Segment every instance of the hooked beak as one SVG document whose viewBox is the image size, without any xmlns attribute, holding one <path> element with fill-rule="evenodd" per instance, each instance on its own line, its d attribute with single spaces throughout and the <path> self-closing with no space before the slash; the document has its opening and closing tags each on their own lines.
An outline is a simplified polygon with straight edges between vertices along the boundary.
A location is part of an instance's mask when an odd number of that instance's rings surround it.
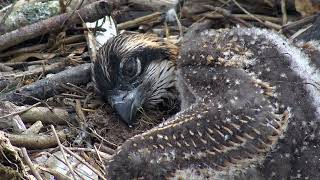
<svg viewBox="0 0 320 180">
<path fill-rule="evenodd" d="M 130 126 L 135 122 L 137 110 L 142 106 L 143 98 L 142 99 L 142 94 L 138 87 L 130 91 L 116 91 L 118 92 L 114 94 L 116 95 L 111 95 L 111 97 L 109 100 L 113 108 L 115 108 L 118 113 L 122 119 L 124 121 Z"/>
</svg>

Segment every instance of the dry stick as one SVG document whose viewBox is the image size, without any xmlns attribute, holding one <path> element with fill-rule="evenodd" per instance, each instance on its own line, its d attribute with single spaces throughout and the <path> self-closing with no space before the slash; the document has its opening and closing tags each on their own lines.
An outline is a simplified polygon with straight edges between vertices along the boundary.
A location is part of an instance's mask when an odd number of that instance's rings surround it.
<svg viewBox="0 0 320 180">
<path fill-rule="evenodd" d="M 54 72 L 57 72 L 63 70 L 65 68 L 66 64 L 65 62 L 59 62 L 52 64 L 48 65 L 44 65 L 43 67 L 39 67 L 34 69 L 32 69 L 28 71 L 20 72 L 19 73 L 15 72 L 4 75 L 3 76 L 3 77 L 12 78 L 16 78 L 27 77 L 36 75 L 40 75 L 42 73 L 46 74 Z M 42 68 L 44 67 L 44 69 Z"/>
<path fill-rule="evenodd" d="M 43 102 L 39 102 L 26 108 L 19 111 L 14 112 L 0 117 L 0 119 L 7 118 L 8 117 L 17 115 L 25 112 L 32 108 L 37 106 L 41 104 Z"/>
<path fill-rule="evenodd" d="M 22 147 L 24 148 L 21 148 L 23 156 L 25 161 L 28 165 L 29 166 L 32 173 L 35 177 L 37 180 L 43 180 L 40 175 L 39 173 L 34 166 L 28 155 L 26 148 Z"/>
<path fill-rule="evenodd" d="M 42 180 L 42 179 L 36 168 L 34 166 L 28 155 L 27 151 L 25 147 L 22 147 L 21 150 L 23 156 L 25 161 L 28 165 L 29 166 L 32 173 L 36 178 L 38 180 Z M 43 126 L 41 122 L 39 121 L 36 123 L 35 123 L 29 128 L 22 133 L 24 134 L 37 134 Z"/>
<path fill-rule="evenodd" d="M 319 15 L 317 14 L 313 15 L 312 15 L 299 20 L 291 23 L 289 23 L 286 25 L 282 27 L 283 31 L 293 30 L 300 29 L 301 27 L 313 22 L 317 17 Z"/>
<path fill-rule="evenodd" d="M 81 121 L 81 125 L 82 124 L 86 123 L 86 118 L 82 110 L 80 109 L 82 109 L 80 99 L 79 101 L 77 98 L 75 107 L 76 113 L 79 117 Z"/>
<path fill-rule="evenodd" d="M 55 108 L 51 109 L 46 107 L 34 107 L 36 108 L 31 108 L 31 109 L 25 112 L 20 114 L 20 116 L 23 122 L 28 123 L 33 123 L 39 121 L 45 124 L 53 124 L 64 125 L 68 123 L 66 122 L 71 122 L 71 118 L 70 118 L 68 113 L 67 110 L 60 108 Z"/>
<path fill-rule="evenodd" d="M 250 16 L 257 21 L 263 25 L 270 28 L 270 27 L 272 28 L 276 28 L 274 29 L 280 30 L 281 28 L 282 27 L 278 25 L 278 26 L 275 24 L 270 24 L 271 22 L 266 23 L 264 22 L 260 19 L 256 17 L 240 5 L 236 0 L 232 0 L 243 12 Z"/>
<path fill-rule="evenodd" d="M 53 147 L 57 145 L 57 142 L 54 136 L 52 135 L 46 135 L 40 134 L 42 135 L 36 134 L 15 134 L 5 133 L 5 136 L 9 139 L 12 144 L 13 145 L 19 147 L 24 147 L 28 149 L 44 149 Z M 59 131 L 58 134 L 61 139 L 61 140 L 65 141 L 67 135 L 66 135 L 64 131 Z"/>
<path fill-rule="evenodd" d="M 254 16 L 254 15 L 249 12 L 239 4 L 236 0 L 232 0 L 243 12 L 250 16 L 257 21 L 264 25 L 264 22 L 258 18 Z"/>
<path fill-rule="evenodd" d="M 115 150 L 103 145 L 104 144 L 100 144 L 96 143 L 93 145 L 97 146 L 98 145 L 99 146 L 99 150 L 107 154 L 113 155 L 115 152 Z"/>
<path fill-rule="evenodd" d="M 160 12 L 156 12 L 142 17 L 137 18 L 133 20 L 122 23 L 117 25 L 118 30 L 120 30 L 130 28 L 136 27 L 143 23 L 144 23 L 155 20 L 157 18 L 161 17 L 162 13 Z"/>
<path fill-rule="evenodd" d="M 109 145 L 115 149 L 119 146 L 107 140 L 97 133 L 94 129 L 90 128 L 89 129 L 91 130 L 92 134 L 93 135 L 97 137 L 99 139 L 107 143 L 109 144 L 107 145 Z"/>
<path fill-rule="evenodd" d="M 38 51 L 46 48 L 49 47 L 49 43 L 45 43 L 43 44 L 39 44 L 27 47 L 22 47 L 24 48 L 17 49 L 0 54 L 0 58 L 18 54 L 26 53 L 31 52 Z M 81 41 L 85 38 L 84 37 L 83 35 L 75 35 L 70 37 L 69 37 L 59 40 L 56 44 L 55 43 L 51 49 L 54 49 L 58 47 L 59 45 L 64 44 L 69 44 Z"/>
<path fill-rule="evenodd" d="M 75 36 L 68 37 L 60 40 L 49 49 L 53 49 L 51 50 L 55 49 L 60 46 L 60 45 L 65 44 L 65 45 L 74 43 L 81 42 L 85 40 L 85 36 L 83 35 L 73 35 Z"/>
<path fill-rule="evenodd" d="M 84 32 L 85 34 L 85 36 L 87 43 L 88 50 L 91 61 L 91 62 L 95 62 L 97 57 L 97 45 L 98 43 L 94 35 L 91 31 L 92 30 L 88 29 Z M 87 28 L 85 23 L 83 23 L 83 26 Z"/>
<path fill-rule="evenodd" d="M 89 93 L 89 92 L 82 88 L 71 83 L 68 83 L 66 84 L 74 88 L 73 90 L 72 88 L 72 90 L 81 94 L 84 93 L 86 95 L 90 94 Z"/>
<path fill-rule="evenodd" d="M 87 63 L 88 64 L 83 64 L 63 71 L 58 73 L 51 76 L 35 82 L 29 85 L 24 86 L 18 89 L 20 94 L 22 94 L 40 99 L 46 99 L 60 93 L 64 91 L 64 88 L 61 87 L 60 84 L 64 84 L 70 82 L 76 85 L 87 84 L 90 80 L 90 70 L 91 64 Z M 0 95 L 0 100 L 6 100 L 10 101 L 14 103 L 31 104 L 35 102 L 35 100 L 30 98 L 19 95 L 15 93 L 16 90 Z"/>
<path fill-rule="evenodd" d="M 98 157 L 98 158 L 101 163 L 103 170 L 106 171 L 106 168 L 100 155 L 100 154 L 95 145 L 94 144 L 94 149 Z"/>
<path fill-rule="evenodd" d="M 59 94 L 62 96 L 65 96 L 67 98 L 72 98 L 85 99 L 85 96 L 73 94 L 63 93 Z"/>
<path fill-rule="evenodd" d="M 107 1 L 102 0 L 95 2 L 88 5 L 79 10 L 73 15 L 68 19 L 70 13 L 67 13 L 52 17 L 42 21 L 35 23 L 31 25 L 25 26 L 0 36 L 0 52 L 8 48 L 30 39 L 32 39 L 41 35 L 46 34 L 50 32 L 56 31 L 60 29 L 63 22 L 68 21 L 65 25 L 69 26 L 73 24 L 77 24 L 82 22 L 81 17 L 80 19 L 79 14 L 85 22 L 93 22 L 107 15 L 111 15 L 111 10 L 114 4 L 112 1 Z"/>
<path fill-rule="evenodd" d="M 30 98 L 35 100 L 35 101 L 43 103 L 47 108 L 51 110 L 52 108 L 53 107 L 49 106 L 50 105 L 46 102 L 42 100 L 35 97 L 23 94 L 17 93 L 15 94 L 20 95 L 21 95 L 21 96 Z"/>
<path fill-rule="evenodd" d="M 36 121 L 36 122 L 22 133 L 23 134 L 38 134 L 41 129 L 43 126 L 42 122 L 40 121 Z"/>
<path fill-rule="evenodd" d="M 193 24 L 201 22 L 205 20 L 206 18 L 207 17 L 202 17 L 195 22 Z M 227 5 L 232 1 L 230 0 L 229 0 L 225 3 L 224 3 L 220 6 L 218 7 L 222 8 Z M 216 11 L 212 11 L 214 12 L 210 12 L 210 14 L 216 13 Z"/>
<path fill-rule="evenodd" d="M 12 63 L 8 62 L 4 63 L 4 65 L 15 68 L 20 68 L 22 66 L 38 65 L 47 64 L 52 64 L 57 62 L 61 62 L 68 63 L 68 62 L 74 60 L 70 57 L 57 57 L 52 59 L 46 60 L 29 61 L 27 62 L 16 62 Z M 88 58 L 88 54 L 86 53 L 84 53 L 80 56 L 75 56 L 83 60 L 84 58 Z"/>
<path fill-rule="evenodd" d="M 213 10 L 213 11 L 218 13 L 226 17 L 234 20 L 238 22 L 247 27 L 251 27 L 253 26 L 245 21 L 244 20 L 232 15 L 228 10 L 218 7 L 214 7 L 209 5 L 206 5 L 204 6 L 211 10 Z"/>
<path fill-rule="evenodd" d="M 11 51 L 5 52 L 0 54 L 0 58 L 3 57 L 5 57 L 18 54 L 32 52 L 44 49 L 48 47 L 48 44 L 46 43 L 44 44 L 39 44 L 27 47 L 19 48 L 21 49 L 16 49 Z"/>
<path fill-rule="evenodd" d="M 63 146 L 63 149 L 69 153 L 69 154 L 73 156 L 78 160 L 85 165 L 100 177 L 101 179 L 106 180 L 106 178 L 97 170 L 90 164 L 85 161 L 85 160 L 75 153 L 74 153 L 70 150 L 67 148 Z"/>
<path fill-rule="evenodd" d="M 78 118 L 75 119 L 78 120 L 78 123 L 81 131 L 80 132 L 77 136 L 75 140 L 76 143 L 79 143 L 88 136 L 88 134 L 86 130 L 86 129 L 88 126 L 86 122 L 86 118 L 82 110 L 81 104 L 80 100 L 76 99 L 75 102 L 76 100 L 75 107 L 74 105 L 76 113 L 78 117 Z"/>
<path fill-rule="evenodd" d="M 264 21 L 269 21 L 275 23 L 280 23 L 283 21 L 279 18 L 270 16 L 256 14 L 252 14 L 256 17 Z M 205 14 L 199 16 L 203 16 L 211 19 L 220 19 L 224 17 L 226 17 L 220 14 L 204 13 Z M 256 19 L 251 16 L 250 16 L 246 14 L 231 14 L 235 17 L 245 20 L 252 20 L 256 21 Z"/>
<path fill-rule="evenodd" d="M 79 96 L 85 96 L 89 94 L 89 92 L 86 92 L 86 93 L 82 91 L 77 88 L 73 87 L 75 86 L 70 85 L 70 83 L 66 83 L 68 84 L 63 84 L 62 87 L 65 88 L 65 89 L 71 91 L 69 92 L 74 92 L 82 95 Z M 63 93 L 67 95 L 69 93 Z"/>
<path fill-rule="evenodd" d="M 55 129 L 53 125 L 50 125 L 51 128 L 58 144 L 61 152 L 66 163 L 66 164 L 68 167 L 74 179 L 75 180 L 76 180 L 76 175 L 66 156 L 64 150 L 63 146 L 60 141 Z"/>
<path fill-rule="evenodd" d="M 296 32 L 291 36 L 290 35 L 289 39 L 291 42 L 300 35 L 306 31 L 313 26 L 311 25 L 310 25 L 306 27 L 301 29 Z"/>
<path fill-rule="evenodd" d="M 281 0 L 281 4 L 282 18 L 282 25 L 285 25 L 287 22 L 288 18 L 287 17 L 286 4 L 285 0 Z"/>
<path fill-rule="evenodd" d="M 87 148 L 75 147 L 68 147 L 69 150 L 74 151 L 80 151 L 92 153 L 99 153 L 100 156 L 103 156 L 103 158 L 108 159 L 110 158 L 112 154 L 108 154 L 108 153 L 97 150 L 97 151 L 94 149 Z"/>
</svg>

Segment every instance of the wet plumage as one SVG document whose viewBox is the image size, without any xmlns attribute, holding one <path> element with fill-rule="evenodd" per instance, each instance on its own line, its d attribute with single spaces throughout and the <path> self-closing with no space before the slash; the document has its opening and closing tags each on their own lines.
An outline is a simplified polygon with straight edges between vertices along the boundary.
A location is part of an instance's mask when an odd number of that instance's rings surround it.
<svg viewBox="0 0 320 180">
<path fill-rule="evenodd" d="M 257 29 L 242 29 L 236 28 L 231 30 L 227 29 L 196 32 L 182 43 L 179 58 L 170 44 L 167 48 L 160 39 L 155 41 L 161 44 L 149 46 L 148 40 L 141 39 L 136 46 L 141 47 L 138 57 L 148 54 L 153 47 L 155 52 L 162 52 L 145 58 L 146 60 L 156 59 L 160 61 L 172 61 L 176 66 L 173 74 L 175 81 L 174 85 L 179 90 L 182 110 L 177 114 L 158 126 L 142 134 L 133 137 L 125 142 L 107 164 L 107 175 L 109 179 L 127 179 L 134 178 L 157 179 L 194 178 L 205 179 L 279 179 L 299 176 L 306 177 L 312 175 L 311 170 L 305 170 L 304 175 L 298 167 L 294 168 L 292 163 L 303 163 L 294 157 L 298 153 L 303 154 L 302 150 L 295 148 L 306 142 L 306 150 L 309 146 L 319 148 L 314 139 L 308 139 L 306 133 L 319 133 L 320 93 L 316 87 L 305 82 L 320 82 L 319 68 L 311 62 L 307 54 L 290 44 L 282 37 L 269 31 Z M 124 44 L 123 38 L 118 38 L 105 46 L 104 52 L 111 52 L 114 46 L 120 45 L 123 51 L 137 52 Z M 106 84 L 117 84 L 115 80 L 119 65 L 106 65 L 106 72 L 111 72 Z M 94 71 L 95 79 L 100 91 L 115 89 L 102 87 L 106 78 Z M 121 60 L 125 57 L 133 57 L 129 52 L 122 57 L 120 52 L 115 52 L 119 57 L 113 59 Z M 114 63 L 112 58 L 100 53 L 100 59 L 107 59 L 108 63 Z M 306 162 L 308 166 L 315 166 L 320 159 Z M 102 69 L 101 64 L 95 64 L 96 70 Z M 149 69 L 148 65 L 141 65 L 142 69 Z M 158 84 L 157 79 L 153 79 L 153 83 Z M 111 94 L 106 94 L 107 100 Z M 130 85 L 129 81 L 125 82 Z"/>
</svg>

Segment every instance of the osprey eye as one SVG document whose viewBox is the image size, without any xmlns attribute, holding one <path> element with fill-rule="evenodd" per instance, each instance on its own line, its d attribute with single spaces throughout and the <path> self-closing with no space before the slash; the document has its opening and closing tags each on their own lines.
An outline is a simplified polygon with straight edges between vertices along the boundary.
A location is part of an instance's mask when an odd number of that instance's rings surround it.
<svg viewBox="0 0 320 180">
<path fill-rule="evenodd" d="M 137 58 L 131 58 L 129 59 L 124 62 L 120 64 L 120 66 L 122 73 L 123 76 L 130 79 L 135 77 L 139 75 L 141 70 L 141 63 L 139 59 Z"/>
</svg>

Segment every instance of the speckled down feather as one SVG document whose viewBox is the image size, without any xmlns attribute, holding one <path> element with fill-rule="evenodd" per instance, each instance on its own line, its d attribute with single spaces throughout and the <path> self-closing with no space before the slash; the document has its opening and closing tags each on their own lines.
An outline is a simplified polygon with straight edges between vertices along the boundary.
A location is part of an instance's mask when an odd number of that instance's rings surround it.
<svg viewBox="0 0 320 180">
<path fill-rule="evenodd" d="M 227 29 L 195 32 L 192 39 L 185 39 L 181 48 L 177 64 L 178 83 L 184 109 L 180 112 L 160 125 L 144 133 L 127 140 L 117 151 L 107 164 L 107 178 L 112 179 L 130 179 L 134 178 L 155 179 L 284 179 L 297 178 L 320 179 L 318 168 L 320 163 L 319 157 L 320 153 L 319 143 L 320 97 L 320 91 L 315 84 L 320 82 L 319 66 L 310 59 L 311 55 L 292 45 L 283 37 L 270 31 L 253 28 L 249 29 L 236 28 L 231 30 Z"/>
</svg>

